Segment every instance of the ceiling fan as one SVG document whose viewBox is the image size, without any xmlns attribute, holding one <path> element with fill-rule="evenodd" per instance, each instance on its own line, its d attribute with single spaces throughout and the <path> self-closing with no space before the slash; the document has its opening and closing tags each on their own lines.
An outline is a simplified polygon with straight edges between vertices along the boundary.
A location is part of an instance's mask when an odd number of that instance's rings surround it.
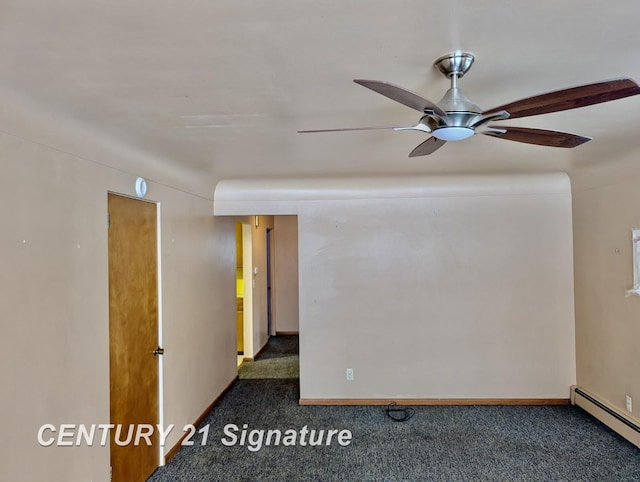
<svg viewBox="0 0 640 482">
<path fill-rule="evenodd" d="M 588 142 L 591 138 L 558 131 L 499 125 L 489 125 L 491 122 L 536 115 L 583 107 L 640 94 L 640 86 L 628 78 L 613 79 L 555 91 L 522 99 L 487 110 L 483 110 L 467 98 L 458 87 L 458 80 L 466 74 L 474 62 L 474 55 L 463 52 L 453 52 L 437 59 L 433 64 L 441 73 L 451 80 L 451 86 L 439 103 L 434 103 L 409 90 L 385 81 L 357 79 L 354 82 L 418 111 L 423 114 L 416 125 L 389 127 L 364 127 L 314 130 L 302 130 L 297 132 L 306 133 L 369 130 L 373 129 L 416 130 L 433 135 L 410 152 L 409 157 L 413 157 L 431 154 L 449 141 L 459 141 L 477 134 L 482 134 L 513 141 L 545 146 L 571 148 Z"/>
</svg>

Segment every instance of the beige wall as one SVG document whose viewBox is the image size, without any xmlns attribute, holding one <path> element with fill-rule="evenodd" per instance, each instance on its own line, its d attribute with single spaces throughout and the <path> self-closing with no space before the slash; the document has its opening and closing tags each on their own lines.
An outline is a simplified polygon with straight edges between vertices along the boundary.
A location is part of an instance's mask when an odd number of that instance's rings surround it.
<svg viewBox="0 0 640 482">
<path fill-rule="evenodd" d="M 632 396 L 636 407 L 640 407 L 640 359 L 638 345 L 640 338 L 640 296 L 625 296 L 626 291 L 633 287 L 631 229 L 640 228 L 640 192 L 638 188 L 640 178 L 636 176 L 623 182 L 576 192 L 573 197 L 575 257 L 576 338 L 577 342 L 577 384 L 618 410 L 640 422 L 639 416 L 626 413 L 625 395 Z"/>
<path fill-rule="evenodd" d="M 39 144 L 0 133 L 0 156 L 3 165 L 0 180 L 0 249 L 2 256 L 0 275 L 0 307 L 3 334 L 0 338 L 1 383 L 4 388 L 0 455 L 1 479 L 16 481 L 53 480 L 78 481 L 107 481 L 109 477 L 109 447 L 77 448 L 39 447 L 36 432 L 43 423 L 107 423 L 109 419 L 108 292 L 106 211 L 108 191 L 132 195 L 136 175 L 104 166 L 104 157 L 100 163 L 76 157 Z M 179 427 L 192 422 L 236 376 L 235 354 L 234 221 L 211 218 L 211 200 L 149 181 L 147 198 L 161 202 L 162 262 L 162 302 L 164 333 L 164 396 L 165 424 L 174 423 Z M 169 449 L 181 434 L 174 430 L 166 444 Z"/>
<path fill-rule="evenodd" d="M 195 421 L 203 411 L 229 384 L 237 374 L 236 361 L 235 224 L 231 219 L 216 219 L 211 216 L 211 202 L 207 200 L 165 188 L 160 192 L 162 220 L 162 277 L 164 357 L 164 386 L 165 426 L 174 422 L 177 428 Z M 167 450 L 171 448 L 182 434 L 179 430 L 174 430 L 167 439 Z"/>
<path fill-rule="evenodd" d="M 298 229 L 297 216 L 275 216 L 274 229 L 274 248 L 275 254 L 274 279 L 274 304 L 275 326 L 277 332 L 299 332 L 298 264 Z"/>
<path fill-rule="evenodd" d="M 317 180 L 235 181 L 218 183 L 215 195 L 215 214 L 239 215 L 244 211 L 298 215 L 299 237 L 300 342 L 301 398 L 309 398 L 569 398 L 569 388 L 575 381 L 575 364 L 571 198 L 569 180 L 564 174 L 542 176 L 499 176 Z M 345 368 L 354 368 L 354 382 L 345 381 Z"/>
</svg>

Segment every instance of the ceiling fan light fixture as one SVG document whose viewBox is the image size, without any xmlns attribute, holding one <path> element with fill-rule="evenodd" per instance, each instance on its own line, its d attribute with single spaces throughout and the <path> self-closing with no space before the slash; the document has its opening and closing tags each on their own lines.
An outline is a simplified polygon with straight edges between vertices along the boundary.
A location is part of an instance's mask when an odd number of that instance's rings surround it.
<svg viewBox="0 0 640 482">
<path fill-rule="evenodd" d="M 433 136 L 439 139 L 446 141 L 456 141 L 465 139 L 470 137 L 474 134 L 474 130 L 470 128 L 464 127 L 440 127 L 442 128 L 435 129 L 432 133 Z"/>
</svg>

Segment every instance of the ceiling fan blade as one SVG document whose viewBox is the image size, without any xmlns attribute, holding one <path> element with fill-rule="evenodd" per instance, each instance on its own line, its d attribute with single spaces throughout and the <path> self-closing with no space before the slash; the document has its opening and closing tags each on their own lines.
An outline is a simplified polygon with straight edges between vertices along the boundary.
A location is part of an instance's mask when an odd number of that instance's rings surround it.
<svg viewBox="0 0 640 482">
<path fill-rule="evenodd" d="M 446 141 L 439 139 L 435 137 L 430 137 L 425 141 L 420 144 L 415 148 L 411 151 L 408 157 L 416 157 L 421 156 L 428 155 L 432 153 L 444 145 Z"/>
<path fill-rule="evenodd" d="M 505 110 L 510 114 L 510 118 L 515 118 L 542 114 L 578 108 L 619 99 L 640 94 L 640 87 L 630 78 L 619 78 L 556 91 L 523 99 L 485 111 L 484 114 Z"/>
<path fill-rule="evenodd" d="M 302 130 L 296 131 L 299 133 L 313 133 L 332 132 L 353 131 L 376 130 L 406 129 L 405 127 L 395 126 L 390 126 L 388 127 L 364 127 L 346 128 L 328 129 L 306 130 Z"/>
<path fill-rule="evenodd" d="M 432 111 L 441 116 L 447 115 L 443 110 L 434 103 L 404 88 L 385 81 L 357 79 L 354 79 L 354 82 L 368 88 L 393 100 L 423 113 L 427 111 Z"/>
<path fill-rule="evenodd" d="M 501 126 L 488 126 L 490 130 L 479 132 L 490 136 L 523 143 L 554 147 L 571 148 L 576 147 L 592 139 L 591 138 L 563 132 L 530 128 L 516 127 Z"/>
</svg>

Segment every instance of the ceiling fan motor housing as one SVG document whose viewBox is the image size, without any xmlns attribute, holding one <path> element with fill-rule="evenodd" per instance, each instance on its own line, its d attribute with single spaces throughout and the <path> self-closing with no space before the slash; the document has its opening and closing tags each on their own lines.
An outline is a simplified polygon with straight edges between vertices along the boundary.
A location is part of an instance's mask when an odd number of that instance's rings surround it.
<svg viewBox="0 0 640 482">
<path fill-rule="evenodd" d="M 440 108 L 446 112 L 446 125 L 451 127 L 458 126 L 470 126 L 481 113 L 481 108 L 472 102 L 457 88 L 450 88 L 443 97 L 437 104 Z"/>
</svg>

